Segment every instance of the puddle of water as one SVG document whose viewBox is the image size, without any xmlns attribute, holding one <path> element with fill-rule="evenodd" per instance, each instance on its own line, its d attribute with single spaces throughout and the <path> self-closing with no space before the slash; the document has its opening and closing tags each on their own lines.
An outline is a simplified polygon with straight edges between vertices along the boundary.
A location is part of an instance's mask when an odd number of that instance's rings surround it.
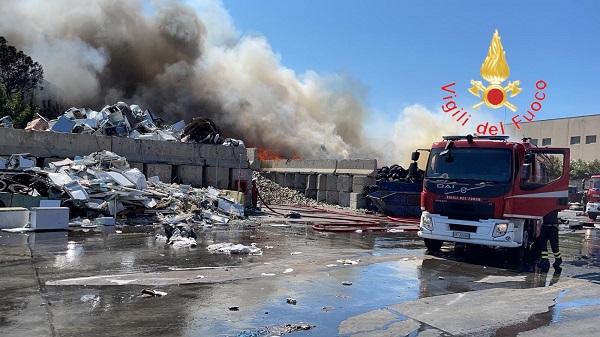
<svg viewBox="0 0 600 337">
<path fill-rule="evenodd" d="M 388 255 L 419 256 L 424 253 L 423 242 L 413 233 L 360 233 L 326 234 L 316 233 L 303 227 L 277 228 L 266 227 L 259 228 L 216 228 L 198 232 L 198 248 L 177 248 L 157 243 L 154 234 L 162 232 L 152 227 L 135 228 L 122 234 L 96 232 L 80 233 L 68 232 L 53 238 L 36 235 L 32 250 L 46 280 L 97 275 L 150 272 L 231 266 L 246 266 L 252 263 L 278 263 L 285 271 L 292 263 L 323 263 L 318 272 L 302 273 L 298 268 L 283 277 L 276 276 L 272 281 L 262 281 L 262 285 L 281 289 L 266 292 L 266 296 L 257 300 L 251 308 L 242 305 L 240 311 L 230 315 L 227 300 L 244 298 L 235 293 L 237 287 L 252 292 L 252 280 L 241 279 L 220 284 L 163 287 L 169 295 L 159 299 L 139 300 L 139 290 L 126 284 L 103 287 L 56 287 L 56 301 L 63 300 L 65 305 L 71 304 L 101 312 L 83 312 L 91 316 L 118 317 L 123 309 L 136 305 L 146 308 L 155 305 L 157 313 L 166 308 L 173 308 L 168 317 L 176 316 L 181 326 L 164 328 L 174 333 L 184 331 L 188 335 L 224 336 L 228 334 L 235 336 L 243 331 L 258 332 L 259 328 L 304 322 L 316 326 L 312 330 L 294 332 L 293 336 L 336 336 L 340 322 L 356 315 L 417 298 L 503 286 L 511 288 L 545 286 L 548 278 L 532 280 L 531 272 L 525 276 L 499 260 L 484 260 L 479 264 L 462 262 L 461 257 L 445 253 L 444 259 L 407 260 L 364 265 L 326 267 L 328 261 L 335 261 L 345 254 L 384 256 Z M 223 242 L 246 244 L 257 243 L 258 247 L 273 246 L 274 250 L 264 250 L 263 256 L 240 256 L 208 253 L 206 245 Z M 553 311 L 532 318 L 526 325 L 515 328 L 519 331 L 529 326 L 550 324 L 556 312 L 560 313 L 568 305 L 558 302 Z M 27 245 L 28 234 L 9 234 L 21 236 L 8 237 L 2 233 L 0 244 Z M 500 283 L 473 282 L 487 277 Z M 286 297 L 295 297 L 297 305 L 286 304 Z M 597 254 L 598 242 L 590 239 L 592 250 Z M 587 303 L 570 303 L 568 308 L 575 306 L 596 305 Z M 349 287 L 341 284 L 345 281 L 353 282 Z M 297 251 L 303 251 L 301 255 L 290 255 Z M 148 320 L 158 317 L 148 314 Z"/>
<path fill-rule="evenodd" d="M 555 300 L 555 304 L 550 307 L 548 311 L 530 316 L 527 322 L 501 328 L 496 331 L 494 336 L 517 336 L 519 333 L 533 330 L 545 326 L 558 323 L 561 319 L 561 314 L 564 309 L 579 308 L 590 306 L 595 306 L 600 305 L 600 298 L 588 299 L 581 299 L 568 302 L 562 302 L 561 299 L 571 290 L 565 289 L 559 293 Z"/>
<path fill-rule="evenodd" d="M 285 284 L 289 288 L 290 293 L 296 294 L 296 305 L 286 304 L 286 296 L 281 296 L 262 306 L 244 318 L 246 329 L 241 329 L 248 333 L 256 333 L 263 327 L 280 325 L 284 323 L 295 324 L 301 322 L 316 326 L 311 330 L 293 332 L 295 336 L 338 336 L 338 325 L 347 318 L 397 303 L 417 299 L 419 292 L 419 284 L 415 265 L 404 262 L 388 262 L 362 266 L 348 266 L 332 268 L 326 277 L 296 281 L 292 284 Z M 190 335 L 221 335 L 236 336 L 243 332 L 224 325 L 210 327 L 202 326 L 190 327 Z M 353 285 L 347 286 L 341 285 L 343 281 L 351 281 Z"/>
</svg>

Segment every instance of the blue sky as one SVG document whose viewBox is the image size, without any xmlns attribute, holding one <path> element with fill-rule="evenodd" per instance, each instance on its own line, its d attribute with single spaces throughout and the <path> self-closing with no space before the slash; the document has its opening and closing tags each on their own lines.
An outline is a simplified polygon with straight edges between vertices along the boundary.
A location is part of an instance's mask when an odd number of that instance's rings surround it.
<svg viewBox="0 0 600 337">
<path fill-rule="evenodd" d="M 275 53 L 280 56 L 282 65 L 300 74 L 311 70 L 321 74 L 344 73 L 359 81 L 368 91 L 366 104 L 374 114 L 392 115 L 409 105 L 420 104 L 433 111 L 439 111 L 445 94 L 440 87 L 456 81 L 457 96 L 456 103 L 473 114 L 487 109 L 507 123 L 515 113 L 505 108 L 495 109 L 484 107 L 473 111 L 472 106 L 482 100 L 468 93 L 469 80 L 485 81 L 480 76 L 480 67 L 486 56 L 494 31 L 498 29 L 511 73 L 508 81 L 520 80 L 523 92 L 508 100 L 520 108 L 516 113 L 525 112 L 534 99 L 536 81 L 543 80 L 547 83 L 542 109 L 536 114 L 535 120 L 587 115 L 600 113 L 595 93 L 600 87 L 600 65 L 597 58 L 600 53 L 600 1 L 499 1 L 495 2 L 469 1 L 308 0 L 296 1 L 264 0 L 254 1 L 224 0 L 223 4 L 237 29 L 244 35 L 260 35 L 265 37 Z"/>
</svg>

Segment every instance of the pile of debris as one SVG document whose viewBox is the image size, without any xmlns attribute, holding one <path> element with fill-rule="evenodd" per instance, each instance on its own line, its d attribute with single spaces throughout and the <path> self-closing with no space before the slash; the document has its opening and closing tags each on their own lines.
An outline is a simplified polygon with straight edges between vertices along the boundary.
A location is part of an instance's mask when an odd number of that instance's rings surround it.
<svg viewBox="0 0 600 337">
<path fill-rule="evenodd" d="M 253 178 L 256 182 L 257 188 L 263 201 L 268 205 L 273 204 L 291 204 L 314 205 L 320 204 L 315 200 L 307 197 L 295 190 L 280 185 L 266 178 L 259 173 L 261 172 L 253 171 Z"/>
<path fill-rule="evenodd" d="M 165 124 L 162 118 L 156 117 L 147 109 L 143 110 L 137 105 L 128 105 L 122 101 L 112 105 L 107 105 L 99 111 L 86 108 L 70 108 L 58 118 L 53 120 L 48 120 L 41 116 L 27 124 L 25 130 L 48 131 L 67 133 L 75 133 L 125 137 L 141 139 L 221 144 L 227 140 L 222 137 L 220 128 L 211 119 L 204 117 L 195 117 L 188 126 L 183 120 L 171 125 Z M 12 127 L 12 123 L 8 117 L 3 117 L 1 126 Z"/>
<path fill-rule="evenodd" d="M 13 127 L 13 123 L 12 119 L 8 116 L 3 116 L 5 117 L 0 118 L 0 127 L 12 128 Z"/>
<path fill-rule="evenodd" d="M 154 214 L 156 222 L 175 226 L 179 223 L 190 223 L 193 219 L 210 224 L 227 224 L 231 218 L 245 218 L 245 208 L 222 191 L 212 188 L 194 188 L 188 185 L 167 184 L 162 182 L 156 177 L 146 178 L 143 173 L 136 168 L 131 168 L 127 159 L 109 151 L 100 151 L 86 156 L 49 163 L 49 167 L 41 168 L 34 166 L 35 160 L 19 155 L 12 156 L 6 163 L 14 163 L 9 170 L 0 170 L 0 192 L 19 194 L 20 198 L 10 198 L 14 204 L 5 206 L 17 207 L 25 205 L 14 205 L 16 199 L 31 204 L 36 201 L 45 200 L 61 200 L 61 206 L 69 208 L 70 219 L 79 218 L 93 219 L 97 218 L 149 214 Z"/>
<path fill-rule="evenodd" d="M 376 181 L 379 182 L 384 181 L 407 182 L 411 182 L 416 179 L 423 179 L 424 171 L 420 169 L 417 170 L 417 177 L 411 177 L 408 170 L 397 164 L 394 164 L 390 166 L 384 166 L 377 169 Z"/>
</svg>

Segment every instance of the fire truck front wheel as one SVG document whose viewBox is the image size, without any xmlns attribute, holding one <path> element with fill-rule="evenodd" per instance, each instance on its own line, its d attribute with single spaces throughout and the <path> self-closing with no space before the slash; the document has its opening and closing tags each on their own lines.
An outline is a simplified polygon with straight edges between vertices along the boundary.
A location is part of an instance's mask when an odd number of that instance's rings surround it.
<svg viewBox="0 0 600 337">
<path fill-rule="evenodd" d="M 443 241 L 432 239 L 430 239 L 424 238 L 424 241 L 425 245 L 429 251 L 440 251 L 443 244 Z"/>
<path fill-rule="evenodd" d="M 588 216 L 591 220 L 596 221 L 597 215 L 599 214 L 592 213 L 588 213 Z"/>
</svg>

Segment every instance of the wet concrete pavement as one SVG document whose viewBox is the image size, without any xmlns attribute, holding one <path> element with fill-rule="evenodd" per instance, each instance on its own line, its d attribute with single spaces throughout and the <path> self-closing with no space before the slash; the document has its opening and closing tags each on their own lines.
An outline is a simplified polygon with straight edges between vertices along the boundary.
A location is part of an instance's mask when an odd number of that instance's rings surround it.
<svg viewBox="0 0 600 337">
<path fill-rule="evenodd" d="M 600 316 L 600 230 L 589 226 L 576 231 L 563 226 L 561 232 L 561 249 L 565 262 L 561 273 L 540 273 L 526 264 L 512 264 L 500 251 L 486 251 L 475 257 L 466 255 L 462 247 L 444 246 L 441 253 L 429 254 L 415 232 L 386 232 L 340 233 L 315 232 L 307 224 L 279 218 L 262 218 L 262 225 L 248 224 L 208 228 L 199 233 L 197 248 L 168 246 L 154 236 L 163 230 L 149 226 L 106 227 L 89 230 L 24 234 L 0 233 L 1 273 L 0 336 L 280 336 L 286 324 L 307 323 L 312 329 L 289 332 L 288 336 L 518 336 L 598 335 L 595 323 Z M 224 242 L 255 244 L 264 251 L 260 256 L 210 254 L 206 248 L 210 244 Z M 166 292 L 165 296 L 142 295 L 145 288 Z M 580 219 L 575 212 L 565 212 L 563 218 Z M 288 298 L 296 299 L 296 304 L 286 303 Z"/>
</svg>

